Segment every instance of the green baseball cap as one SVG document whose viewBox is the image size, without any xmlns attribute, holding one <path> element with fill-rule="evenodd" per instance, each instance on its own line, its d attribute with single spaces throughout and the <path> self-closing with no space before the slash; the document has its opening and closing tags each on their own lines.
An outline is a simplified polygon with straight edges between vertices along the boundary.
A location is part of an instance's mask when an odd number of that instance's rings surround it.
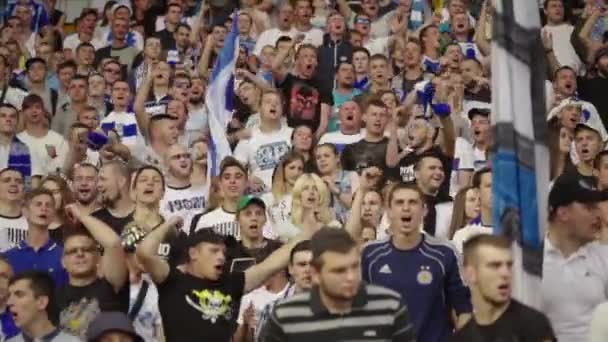
<svg viewBox="0 0 608 342">
<path fill-rule="evenodd" d="M 262 200 L 258 197 L 251 195 L 246 195 L 241 197 L 238 203 L 237 208 L 237 213 L 246 208 L 250 205 L 252 204 L 256 204 L 263 208 L 265 211 L 266 207 L 264 201 Z"/>
</svg>

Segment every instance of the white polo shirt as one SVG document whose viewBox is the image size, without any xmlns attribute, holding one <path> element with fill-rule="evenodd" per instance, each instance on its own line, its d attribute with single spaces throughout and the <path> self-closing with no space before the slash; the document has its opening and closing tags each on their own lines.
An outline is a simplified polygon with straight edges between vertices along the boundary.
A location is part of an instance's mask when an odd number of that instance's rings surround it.
<svg viewBox="0 0 608 342">
<path fill-rule="evenodd" d="M 588 342 L 590 323 L 595 307 L 608 299 L 608 246 L 593 242 L 581 247 L 578 251 L 566 258 L 552 244 L 546 237 L 544 244 L 543 276 L 542 283 L 542 300 L 541 309 L 549 318 L 559 341 L 578 342 Z"/>
</svg>

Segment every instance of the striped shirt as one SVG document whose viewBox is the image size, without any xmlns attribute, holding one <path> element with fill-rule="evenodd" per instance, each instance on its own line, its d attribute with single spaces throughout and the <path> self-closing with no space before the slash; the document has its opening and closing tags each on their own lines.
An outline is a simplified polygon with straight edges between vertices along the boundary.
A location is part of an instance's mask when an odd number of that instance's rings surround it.
<svg viewBox="0 0 608 342">
<path fill-rule="evenodd" d="M 276 304 L 269 319 L 267 324 L 263 327 L 260 338 L 261 342 L 271 342 L 288 341 L 292 342 L 327 341 L 397 341 L 402 342 L 415 341 L 414 327 L 410 321 L 406 307 L 400 304 L 400 295 L 393 291 L 377 286 L 365 284 L 361 286 L 353 301 L 351 312 L 344 314 L 331 314 L 321 301 L 318 287 L 314 287 L 310 292 L 299 294 L 285 299 Z"/>
</svg>

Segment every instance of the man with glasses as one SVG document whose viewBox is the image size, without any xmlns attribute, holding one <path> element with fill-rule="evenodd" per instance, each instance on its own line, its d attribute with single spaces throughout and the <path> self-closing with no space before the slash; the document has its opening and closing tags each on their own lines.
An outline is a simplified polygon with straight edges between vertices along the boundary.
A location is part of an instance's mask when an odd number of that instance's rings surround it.
<svg viewBox="0 0 608 342">
<path fill-rule="evenodd" d="M 84 337 L 89 324 L 100 312 L 109 311 L 118 311 L 127 312 L 129 303 L 128 273 L 123 249 L 121 245 L 119 236 L 108 225 L 97 219 L 80 211 L 76 205 L 67 205 L 66 211 L 70 217 L 84 226 L 87 230 L 72 230 L 69 235 L 64 238 L 64 247 L 62 262 L 65 266 L 70 279 L 66 285 L 58 289 L 58 305 L 61 312 L 60 317 L 60 325 L 63 330 L 77 336 Z M 98 245 L 103 248 L 103 255 L 101 255 Z M 101 277 L 99 270 L 104 270 Z"/>
<path fill-rule="evenodd" d="M 189 228 L 194 215 L 205 210 L 207 206 L 207 199 L 205 195 L 204 185 L 193 186 L 191 182 L 191 177 L 193 170 L 193 163 L 190 153 L 187 148 L 179 144 L 174 144 L 166 151 L 164 163 L 166 170 L 166 185 L 164 195 L 160 205 L 161 214 L 165 217 L 179 216 L 183 218 L 185 230 Z"/>
</svg>

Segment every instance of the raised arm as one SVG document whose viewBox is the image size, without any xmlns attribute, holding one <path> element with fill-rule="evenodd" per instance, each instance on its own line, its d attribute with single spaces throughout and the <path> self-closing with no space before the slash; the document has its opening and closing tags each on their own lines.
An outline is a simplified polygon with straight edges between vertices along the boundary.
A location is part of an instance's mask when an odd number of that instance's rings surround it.
<svg viewBox="0 0 608 342">
<path fill-rule="evenodd" d="M 158 255 L 158 249 L 168 232 L 176 226 L 182 219 L 179 217 L 173 217 L 147 234 L 137 246 L 136 250 L 136 254 L 144 269 L 151 277 L 156 284 L 162 284 L 167 278 L 170 271 L 170 267 L 167 261 Z"/>
<path fill-rule="evenodd" d="M 138 126 L 142 134 L 146 137 L 148 136 L 148 128 L 150 120 L 149 114 L 145 110 L 145 103 L 152 87 L 153 80 L 157 73 L 157 69 L 151 66 L 147 73 L 145 78 L 139 89 L 135 98 L 134 109 Z"/>
<path fill-rule="evenodd" d="M 292 40 L 289 48 L 284 50 L 279 50 L 279 51 L 274 59 L 271 67 L 272 73 L 277 85 L 281 84 L 286 78 L 289 71 L 285 67 L 284 69 L 283 63 L 297 43 L 295 39 Z"/>
<path fill-rule="evenodd" d="M 345 225 L 345 229 L 351 236 L 355 241 L 359 241 L 360 236 L 361 232 L 361 221 L 362 205 L 365 194 L 369 189 L 367 181 L 366 173 L 366 169 L 361 172 L 361 176 L 359 178 L 359 187 L 355 194 L 354 198 L 352 202 L 351 210 Z"/>
<path fill-rule="evenodd" d="M 213 48 L 215 42 L 212 34 L 207 35 L 202 54 L 200 59 L 199 66 L 199 73 L 201 77 L 207 79 L 209 75 L 209 67 L 211 55 Z"/>
<path fill-rule="evenodd" d="M 478 23 L 477 22 L 477 27 L 475 31 L 474 37 L 474 41 L 476 45 L 480 51 L 484 56 L 489 56 L 491 53 L 491 45 L 489 41 L 486 37 L 486 29 L 488 22 L 487 10 L 488 1 L 484 1 L 481 11 Z"/>
<path fill-rule="evenodd" d="M 312 236 L 312 233 L 322 227 L 316 222 L 309 222 L 315 218 L 309 218 L 305 217 L 302 232 L 299 234 L 292 240 L 274 252 L 262 262 L 251 267 L 245 271 L 245 282 L 244 293 L 247 293 L 259 287 L 273 275 L 282 269 L 284 269 L 288 264 L 291 251 L 296 244 L 303 240 L 308 239 Z"/>
<path fill-rule="evenodd" d="M 100 220 L 90 215 L 84 213 L 74 204 L 69 204 L 65 208 L 69 215 L 80 221 L 98 243 L 103 247 L 104 251 L 101 261 L 101 267 L 104 277 L 113 287 L 116 292 L 124 286 L 128 278 L 128 270 L 125 261 L 125 257 L 119 236 L 106 224 Z"/>
</svg>

